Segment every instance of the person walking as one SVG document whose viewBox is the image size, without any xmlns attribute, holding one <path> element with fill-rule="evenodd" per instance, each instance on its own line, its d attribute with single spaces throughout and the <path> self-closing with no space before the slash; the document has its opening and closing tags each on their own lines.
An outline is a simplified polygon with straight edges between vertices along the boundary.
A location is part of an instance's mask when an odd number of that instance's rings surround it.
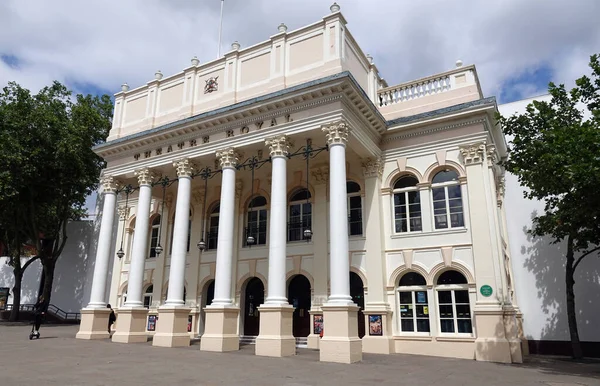
<svg viewBox="0 0 600 386">
<path fill-rule="evenodd" d="M 107 308 L 110 309 L 110 313 L 108 323 L 108 332 L 110 336 L 112 324 L 114 324 L 116 320 L 116 316 L 115 313 L 110 304 L 107 304 Z"/>
<path fill-rule="evenodd" d="M 34 331 L 31 333 L 34 334 L 38 339 L 40 335 L 39 330 L 46 312 L 46 307 L 45 302 L 43 296 L 40 296 L 37 303 L 34 306 Z"/>
</svg>

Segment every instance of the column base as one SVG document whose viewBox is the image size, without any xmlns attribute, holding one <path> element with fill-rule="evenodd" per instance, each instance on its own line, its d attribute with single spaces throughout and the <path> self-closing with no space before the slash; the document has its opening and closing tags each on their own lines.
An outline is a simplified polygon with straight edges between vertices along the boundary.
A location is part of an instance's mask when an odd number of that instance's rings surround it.
<svg viewBox="0 0 600 386">
<path fill-rule="evenodd" d="M 292 356 L 296 354 L 296 348 L 295 339 L 292 332 L 293 315 L 294 309 L 291 305 L 263 305 L 258 307 L 260 315 L 260 331 L 259 335 L 256 339 L 255 350 L 255 354 L 261 356 L 279 357 Z"/>
<path fill-rule="evenodd" d="M 366 328 L 365 335 L 362 339 L 362 353 L 388 354 L 394 353 L 394 343 L 392 338 L 391 319 L 391 312 L 388 310 L 363 310 Z M 374 319 L 372 324 L 370 322 L 370 318 Z M 373 328 L 371 332 L 371 324 Z M 380 320 L 380 325 L 378 322 Z"/>
<path fill-rule="evenodd" d="M 85 308 L 81 310 L 81 317 L 80 328 L 76 336 L 77 339 L 95 340 L 102 339 L 106 339 L 110 338 L 110 334 L 108 330 L 108 323 L 111 310 L 107 308 Z"/>
<path fill-rule="evenodd" d="M 118 343 L 145 343 L 148 339 L 148 335 L 146 332 L 146 323 L 148 311 L 146 308 L 120 308 L 118 314 L 116 325 L 116 331 L 112 337 L 112 341 Z"/>
<path fill-rule="evenodd" d="M 223 352 L 239 350 L 239 337 L 237 331 L 239 308 L 219 306 L 209 306 L 204 309 L 206 317 L 205 330 L 201 338 L 200 350 L 204 351 Z"/>
<path fill-rule="evenodd" d="M 320 361 L 328 362 L 345 363 L 347 364 L 357 362 L 362 360 L 362 342 L 358 335 L 358 325 L 357 320 L 359 307 L 355 305 L 322 305 L 324 326 L 323 337 L 320 341 Z"/>
<path fill-rule="evenodd" d="M 186 347 L 190 345 L 190 335 L 187 330 L 188 318 L 191 309 L 182 307 L 168 307 L 161 307 L 157 310 L 159 315 L 156 328 L 156 332 L 153 337 L 153 346 L 164 347 Z"/>
<path fill-rule="evenodd" d="M 506 328 L 502 309 L 487 305 L 476 306 L 474 311 L 475 321 L 477 328 L 477 337 L 475 341 L 475 359 L 479 361 L 485 361 L 503 363 L 512 363 L 511 348 L 509 342 L 506 338 Z"/>
</svg>

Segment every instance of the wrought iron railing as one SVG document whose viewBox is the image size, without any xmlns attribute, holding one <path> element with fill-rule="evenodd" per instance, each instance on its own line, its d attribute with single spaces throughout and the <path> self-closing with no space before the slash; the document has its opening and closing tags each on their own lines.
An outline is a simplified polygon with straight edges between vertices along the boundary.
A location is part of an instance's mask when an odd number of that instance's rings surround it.
<svg viewBox="0 0 600 386">
<path fill-rule="evenodd" d="M 78 312 L 67 312 L 52 304 L 50 304 L 47 310 L 48 314 L 52 315 L 64 321 L 81 321 L 81 314 Z M 19 308 L 20 311 L 31 312 L 35 311 L 35 304 L 21 304 Z M 5 309 L 7 311 L 11 311 L 13 308 L 13 304 L 8 304 Z"/>
</svg>

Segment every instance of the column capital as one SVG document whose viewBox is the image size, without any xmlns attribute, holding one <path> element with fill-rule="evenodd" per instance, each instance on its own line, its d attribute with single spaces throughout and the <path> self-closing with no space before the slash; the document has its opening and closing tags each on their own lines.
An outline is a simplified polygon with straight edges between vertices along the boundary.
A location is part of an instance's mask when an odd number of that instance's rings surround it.
<svg viewBox="0 0 600 386">
<path fill-rule="evenodd" d="M 384 162 L 379 158 L 374 159 L 368 158 L 362 161 L 363 174 L 365 178 L 369 178 L 376 177 L 381 178 L 383 173 Z"/>
<path fill-rule="evenodd" d="M 465 165 L 478 164 L 482 163 L 484 158 L 484 154 L 486 150 L 486 146 L 484 142 L 480 142 L 472 144 L 463 146 L 459 148 L 460 153 L 463 158 L 463 162 Z"/>
<path fill-rule="evenodd" d="M 330 146 L 335 145 L 341 145 L 346 146 L 350 129 L 346 122 L 342 120 L 327 125 L 323 125 L 321 129 L 326 135 L 327 144 Z"/>
<path fill-rule="evenodd" d="M 312 168 L 311 170 L 311 174 L 312 180 L 314 185 L 319 185 L 328 183 L 329 179 L 329 167 L 326 163 L 322 165 L 318 165 Z"/>
<path fill-rule="evenodd" d="M 287 157 L 289 153 L 289 150 L 292 145 L 291 141 L 290 141 L 288 136 L 284 135 L 277 135 L 279 136 L 272 137 L 265 139 L 265 145 L 269 147 L 271 157 Z"/>
<path fill-rule="evenodd" d="M 488 166 L 493 166 L 497 163 L 498 159 L 496 152 L 496 148 L 495 145 L 487 145 L 486 150 L 487 162 L 488 160 Z"/>
<path fill-rule="evenodd" d="M 179 178 L 184 177 L 191 177 L 192 174 L 195 168 L 195 166 L 189 158 L 183 158 L 185 159 L 174 160 L 173 165 L 176 169 L 177 175 Z"/>
<path fill-rule="evenodd" d="M 221 168 L 235 168 L 239 162 L 240 155 L 238 151 L 232 147 L 231 147 L 216 151 L 216 156 L 220 163 Z"/>
<path fill-rule="evenodd" d="M 113 176 L 106 175 L 108 176 L 105 176 L 101 177 L 100 181 L 101 185 L 102 183 L 103 193 L 116 193 L 119 183 L 118 179 L 117 181 Z"/>
<path fill-rule="evenodd" d="M 129 216 L 130 211 L 130 207 L 126 206 L 119 206 L 117 210 L 120 220 L 126 220 Z"/>
<path fill-rule="evenodd" d="M 151 185 L 155 176 L 153 172 L 148 168 L 144 168 L 140 169 L 134 171 L 134 175 L 137 176 L 139 185 Z"/>
</svg>

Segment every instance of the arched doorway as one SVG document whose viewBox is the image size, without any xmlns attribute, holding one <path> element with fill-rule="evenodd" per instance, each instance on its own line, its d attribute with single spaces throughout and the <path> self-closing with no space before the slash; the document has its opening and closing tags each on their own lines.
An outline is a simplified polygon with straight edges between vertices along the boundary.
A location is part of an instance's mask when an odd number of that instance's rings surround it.
<svg viewBox="0 0 600 386">
<path fill-rule="evenodd" d="M 365 318 L 363 313 L 364 305 L 364 287 L 363 282 L 359 275 L 354 272 L 350 272 L 350 289 L 351 295 L 353 302 L 359 306 L 358 317 L 358 335 L 361 339 L 365 334 Z"/>
<path fill-rule="evenodd" d="M 244 315 L 244 329 L 243 334 L 246 336 L 258 336 L 260 325 L 260 318 L 258 308 L 260 305 L 264 303 L 264 286 L 261 280 L 257 277 L 253 277 L 247 282 L 245 290 Z"/>
<path fill-rule="evenodd" d="M 310 333 L 310 318 L 309 311 L 311 307 L 311 288 L 309 280 L 304 275 L 296 275 L 290 280 L 288 288 L 288 300 L 295 308 L 293 316 L 293 335 L 296 337 L 307 337 Z"/>
</svg>

